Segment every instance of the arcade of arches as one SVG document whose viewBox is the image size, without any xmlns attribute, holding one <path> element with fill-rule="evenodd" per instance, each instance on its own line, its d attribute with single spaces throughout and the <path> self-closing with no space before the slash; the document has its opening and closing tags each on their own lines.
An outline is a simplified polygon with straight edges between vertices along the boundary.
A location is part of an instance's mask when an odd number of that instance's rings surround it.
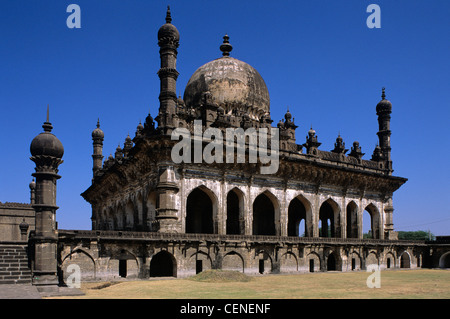
<svg viewBox="0 0 450 319">
<path fill-rule="evenodd" d="M 254 195 L 237 187 L 232 188 L 222 197 L 216 192 L 204 186 L 199 186 L 189 191 L 187 196 L 180 200 L 185 201 L 185 205 L 181 205 L 181 222 L 182 228 L 177 232 L 190 233 L 243 235 L 263 235 L 309 237 L 350 238 L 363 238 L 384 239 L 384 234 L 387 229 L 387 218 L 383 212 L 384 203 L 380 201 L 369 201 L 365 199 L 348 200 L 332 197 L 317 199 L 315 195 L 299 194 L 288 200 L 285 192 L 264 190 Z M 134 200 L 128 199 L 103 209 L 97 214 L 96 223 L 93 228 L 99 230 L 120 230 L 151 231 L 157 217 L 157 193 L 153 191 L 146 196 L 138 195 Z M 370 224 L 370 229 L 363 229 L 363 225 Z"/>
<path fill-rule="evenodd" d="M 190 233 L 242 235 L 246 234 L 261 235 L 308 237 L 351 238 L 363 238 L 363 218 L 370 219 L 371 228 L 369 232 L 370 238 L 377 239 L 382 239 L 383 235 L 381 222 L 383 218 L 380 211 L 374 203 L 366 204 L 363 211 L 352 199 L 343 210 L 337 202 L 330 198 L 322 202 L 317 213 L 314 213 L 314 205 L 302 195 L 297 196 L 283 205 L 276 196 L 267 190 L 257 195 L 249 205 L 247 196 L 239 189 L 235 187 L 226 194 L 225 206 L 223 215 L 224 225 L 222 232 L 219 224 L 219 219 L 217 215 L 220 211 L 216 195 L 210 190 L 205 187 L 197 187 L 190 192 L 186 200 L 185 225 L 185 232 Z M 287 214 L 283 214 L 282 209 L 287 206 Z"/>
</svg>

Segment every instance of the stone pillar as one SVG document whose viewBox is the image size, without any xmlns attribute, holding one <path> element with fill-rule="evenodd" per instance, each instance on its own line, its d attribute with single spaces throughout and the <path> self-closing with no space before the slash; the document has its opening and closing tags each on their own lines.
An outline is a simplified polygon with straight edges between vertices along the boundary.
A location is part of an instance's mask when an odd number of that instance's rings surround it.
<svg viewBox="0 0 450 319">
<path fill-rule="evenodd" d="M 57 287 L 58 283 L 57 268 L 57 245 L 58 237 L 56 223 L 56 211 L 58 208 L 56 205 L 56 182 L 60 177 L 58 174 L 58 166 L 63 162 L 62 158 L 64 151 L 62 144 L 54 135 L 50 133 L 53 127 L 48 119 L 48 109 L 47 112 L 47 121 L 43 124 L 44 132 L 35 137 L 30 145 L 31 159 L 36 164 L 35 171 L 32 176 L 36 177 L 35 202 L 32 206 L 35 211 L 35 234 L 33 239 L 35 250 L 33 272 L 33 284 L 38 286 L 38 290 L 43 291 L 51 290 Z"/>
<path fill-rule="evenodd" d="M 384 239 L 391 240 L 397 240 L 398 238 L 398 232 L 394 232 L 393 221 L 393 213 L 394 209 L 392 203 L 392 198 L 389 198 L 389 199 L 386 205 L 384 205 L 385 219 L 384 235 Z"/>
<path fill-rule="evenodd" d="M 158 193 L 159 203 L 158 207 L 156 209 L 156 226 L 158 232 L 178 232 L 178 209 L 176 208 L 177 194 L 179 190 L 179 183 L 173 168 L 170 164 L 162 164 L 159 168 L 159 181 L 156 188 Z"/>
<path fill-rule="evenodd" d="M 320 196 L 316 194 L 314 197 L 314 201 L 312 204 L 312 236 L 315 237 L 319 237 L 319 226 L 318 228 L 319 222 L 320 207 L 319 204 L 320 200 Z"/>
<path fill-rule="evenodd" d="M 288 226 L 288 209 L 289 205 L 286 200 L 287 194 L 287 184 L 283 191 L 283 194 L 282 199 L 280 202 L 280 220 L 279 218 L 280 226 L 280 232 L 277 232 L 277 235 L 283 236 L 287 236 L 288 234 L 287 230 Z"/>
</svg>

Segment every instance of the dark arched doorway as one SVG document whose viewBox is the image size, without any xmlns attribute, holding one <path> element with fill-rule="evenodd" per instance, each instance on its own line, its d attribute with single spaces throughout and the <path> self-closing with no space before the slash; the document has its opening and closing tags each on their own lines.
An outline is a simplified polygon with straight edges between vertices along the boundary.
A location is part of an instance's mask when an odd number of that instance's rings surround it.
<svg viewBox="0 0 450 319">
<path fill-rule="evenodd" d="M 364 212 L 363 213 L 363 234 L 365 234 L 365 238 L 378 239 L 380 239 L 380 226 L 379 224 L 380 218 L 378 210 L 373 204 L 371 204 L 366 207 Z"/>
<path fill-rule="evenodd" d="M 255 200 L 253 204 L 253 235 L 275 235 L 275 209 L 273 204 L 271 200 L 267 195 L 263 193 L 258 196 Z"/>
<path fill-rule="evenodd" d="M 440 257 L 439 266 L 441 268 L 450 268 L 450 252 L 448 252 L 444 254 Z"/>
<path fill-rule="evenodd" d="M 307 232 L 306 221 L 306 209 L 302 202 L 298 198 L 294 198 L 290 203 L 288 209 L 288 236 L 298 236 L 302 237 L 306 236 Z"/>
<path fill-rule="evenodd" d="M 238 189 L 233 189 L 228 193 L 227 198 L 227 209 L 226 232 L 228 234 L 242 234 L 241 227 L 241 221 L 240 223 L 241 215 L 241 211 L 243 208 L 243 195 Z"/>
<path fill-rule="evenodd" d="M 330 253 L 327 259 L 327 271 L 335 271 L 337 270 L 336 261 L 337 263 L 334 253 Z"/>
<path fill-rule="evenodd" d="M 347 238 L 358 238 L 358 216 L 357 211 L 358 213 L 358 208 L 356 204 L 352 200 L 347 206 L 347 216 L 346 214 L 347 222 Z"/>
<path fill-rule="evenodd" d="M 409 254 L 405 251 L 406 252 L 403 252 L 400 258 L 400 268 L 410 268 L 410 258 Z"/>
<path fill-rule="evenodd" d="M 210 197 L 207 193 L 200 189 L 196 187 L 189 195 L 187 199 L 186 210 L 186 233 L 202 233 L 213 234 L 213 203 Z"/>
<path fill-rule="evenodd" d="M 162 251 L 154 255 L 150 263 L 150 277 L 177 277 L 176 271 L 177 269 L 176 265 L 176 261 L 172 254 L 171 254 L 166 251 Z"/>
<path fill-rule="evenodd" d="M 319 213 L 319 221 L 320 225 L 319 234 L 320 237 L 336 237 L 335 228 L 335 223 L 336 225 L 335 217 L 334 219 L 335 214 L 333 206 L 328 202 L 330 201 L 326 201 L 321 205 Z"/>
</svg>

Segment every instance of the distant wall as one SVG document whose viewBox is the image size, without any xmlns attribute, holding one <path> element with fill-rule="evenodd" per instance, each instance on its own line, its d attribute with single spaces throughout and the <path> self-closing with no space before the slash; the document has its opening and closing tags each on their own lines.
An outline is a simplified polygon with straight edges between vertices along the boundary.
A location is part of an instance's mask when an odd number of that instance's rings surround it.
<svg viewBox="0 0 450 319">
<path fill-rule="evenodd" d="M 0 242 L 4 242 L 19 241 L 27 240 L 30 232 L 35 230 L 35 213 L 31 205 L 32 204 L 16 203 L 11 202 L 1 203 L 0 201 Z M 19 225 L 23 222 L 24 221 L 28 224 L 28 228 L 26 236 L 22 237 Z"/>
</svg>

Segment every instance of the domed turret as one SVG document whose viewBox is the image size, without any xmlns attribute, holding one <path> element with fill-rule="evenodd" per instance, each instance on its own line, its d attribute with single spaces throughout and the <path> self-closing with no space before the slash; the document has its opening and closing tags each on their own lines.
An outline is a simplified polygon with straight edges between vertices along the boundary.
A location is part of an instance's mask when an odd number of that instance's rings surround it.
<svg viewBox="0 0 450 319">
<path fill-rule="evenodd" d="M 36 187 L 35 179 L 33 178 L 29 185 L 30 190 L 33 191 L 37 188 Z"/>
<path fill-rule="evenodd" d="M 34 138 L 31 143 L 30 148 L 31 155 L 35 157 L 38 156 L 48 156 L 58 158 L 62 158 L 64 151 L 63 145 L 57 137 L 51 133 L 50 133 L 53 128 L 51 123 L 49 121 L 49 110 L 47 107 L 47 119 L 42 126 L 44 131 Z"/>
<path fill-rule="evenodd" d="M 104 137 L 104 132 L 100 129 L 100 125 L 99 120 L 98 118 L 96 130 L 95 128 L 92 133 L 92 138 L 95 139 L 103 139 Z"/>
<path fill-rule="evenodd" d="M 270 99 L 267 87 L 263 79 L 256 69 L 244 62 L 229 56 L 232 47 L 229 43 L 229 37 L 224 35 L 224 41 L 220 48 L 223 53 L 223 57 L 214 60 L 205 64 L 196 70 L 188 82 L 184 94 L 184 102 L 189 107 L 196 107 L 200 106 L 203 94 L 209 92 L 213 103 L 224 108 L 227 114 L 232 114 L 234 110 L 239 115 L 247 114 L 253 119 L 259 119 L 265 114 L 270 112 Z"/>
<path fill-rule="evenodd" d="M 392 109 L 392 105 L 390 101 L 384 98 L 386 97 L 385 93 L 385 89 L 383 86 L 382 91 L 382 100 L 377 104 L 376 108 L 377 114 L 383 113 L 387 112 L 390 113 Z"/>
<path fill-rule="evenodd" d="M 175 26 L 171 23 L 172 21 L 170 9 L 168 5 L 166 16 L 166 24 L 165 24 L 161 26 L 158 32 L 158 39 L 159 43 L 168 41 L 171 42 L 177 46 L 178 46 L 178 42 L 180 38 L 180 36 L 179 32 Z"/>
</svg>

